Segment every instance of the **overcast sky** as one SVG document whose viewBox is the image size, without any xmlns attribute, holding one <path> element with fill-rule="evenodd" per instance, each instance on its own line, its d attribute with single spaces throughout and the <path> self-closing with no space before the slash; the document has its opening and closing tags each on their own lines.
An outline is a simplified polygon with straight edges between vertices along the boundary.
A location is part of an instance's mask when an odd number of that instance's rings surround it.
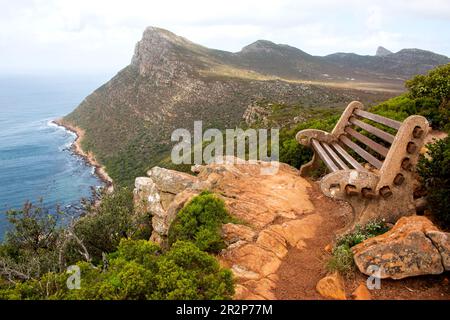
<svg viewBox="0 0 450 320">
<path fill-rule="evenodd" d="M 265 39 L 294 46 L 314 55 L 324 55 L 336 52 L 355 52 L 361 54 L 373 54 L 380 44 L 393 51 L 414 47 L 430 50 L 450 56 L 450 0 L 382 0 L 378 1 L 352 0 L 314 0 L 310 1 L 288 0 L 200 0 L 165 0 L 161 1 L 141 0 L 128 0 L 124 1 L 104 0 L 0 0 L 0 73 L 21 72 L 75 72 L 82 73 L 115 72 L 129 64 L 136 44 L 146 26 L 159 26 L 205 46 L 230 51 L 238 51 L 244 46 L 259 39 Z"/>
</svg>

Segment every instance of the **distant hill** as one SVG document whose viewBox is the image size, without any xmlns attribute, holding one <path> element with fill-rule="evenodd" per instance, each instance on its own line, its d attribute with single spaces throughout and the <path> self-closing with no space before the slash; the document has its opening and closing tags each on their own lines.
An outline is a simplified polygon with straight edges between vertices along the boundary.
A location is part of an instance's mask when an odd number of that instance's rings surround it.
<svg viewBox="0 0 450 320">
<path fill-rule="evenodd" d="M 376 56 L 364 56 L 351 53 L 338 53 L 329 55 L 323 58 L 326 62 L 330 62 L 338 66 L 344 70 L 352 69 L 357 72 L 360 72 L 363 77 L 366 74 L 378 75 L 380 77 L 385 77 L 403 79 L 407 79 L 417 74 L 423 74 L 437 66 L 449 63 L 450 59 L 448 57 L 428 51 L 417 49 L 404 49 L 394 54 L 381 46 L 377 51 Z"/>
<path fill-rule="evenodd" d="M 449 62 L 448 58 L 421 50 L 403 50 L 397 53 L 380 56 L 363 56 L 341 53 L 323 57 L 313 56 L 293 47 L 260 40 L 235 53 L 206 48 L 163 29 L 150 27 L 145 30 L 142 40 L 137 44 L 131 64 L 122 70 L 112 79 L 90 95 L 70 114 L 64 120 L 85 130 L 83 148 L 94 153 L 116 182 L 127 184 L 132 182 L 136 176 L 140 176 L 150 167 L 166 161 L 172 146 L 170 139 L 172 131 L 177 128 L 186 128 L 192 130 L 193 120 L 203 120 L 204 128 L 213 127 L 221 129 L 234 127 L 240 124 L 247 109 L 256 103 L 277 103 L 286 105 L 319 106 L 342 106 L 355 99 L 370 102 L 384 100 L 403 89 L 402 79 L 424 72 L 440 64 Z"/>
</svg>

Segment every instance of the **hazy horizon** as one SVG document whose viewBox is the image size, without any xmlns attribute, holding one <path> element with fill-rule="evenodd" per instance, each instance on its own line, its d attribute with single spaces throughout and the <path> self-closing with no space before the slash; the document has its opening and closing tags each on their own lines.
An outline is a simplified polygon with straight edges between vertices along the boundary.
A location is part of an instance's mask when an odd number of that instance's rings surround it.
<svg viewBox="0 0 450 320">
<path fill-rule="evenodd" d="M 86 1 L 62 0 L 25 0 L 18 2 L 0 0 L 0 73 L 104 73 L 112 74 L 129 64 L 136 44 L 147 26 L 156 26 L 169 30 L 192 41 L 211 48 L 235 52 L 254 41 L 262 39 L 294 46 L 313 55 L 325 55 L 337 52 L 352 52 L 363 55 L 374 55 L 378 46 L 383 46 L 394 52 L 407 48 L 419 48 L 450 56 L 450 33 L 444 30 L 450 30 L 450 2 L 443 0 L 418 1 L 395 1 L 317 0 L 313 2 L 287 0 L 210 2 L 204 0 L 187 2 L 179 0 L 170 0 L 162 2 L 135 0 L 120 2 L 101 0 Z"/>
</svg>

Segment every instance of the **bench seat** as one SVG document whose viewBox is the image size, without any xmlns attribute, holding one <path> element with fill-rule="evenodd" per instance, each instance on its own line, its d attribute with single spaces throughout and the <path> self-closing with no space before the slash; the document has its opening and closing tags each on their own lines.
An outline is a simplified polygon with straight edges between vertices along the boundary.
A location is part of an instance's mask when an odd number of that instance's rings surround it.
<svg viewBox="0 0 450 320">
<path fill-rule="evenodd" d="M 355 218 L 359 223 L 381 217 L 394 222 L 401 216 L 412 214 L 415 210 L 413 194 L 415 180 L 414 173 L 419 154 L 429 129 L 428 121 L 424 117 L 416 115 L 411 116 L 401 122 L 368 112 L 360 102 L 354 101 L 348 105 L 335 127 L 331 133 L 314 129 L 309 129 L 298 132 L 296 138 L 299 143 L 313 149 L 314 155 L 312 160 L 301 167 L 300 172 L 302 176 L 310 175 L 324 163 L 329 173 L 321 179 L 320 186 L 325 195 L 350 202 L 355 212 Z"/>
</svg>

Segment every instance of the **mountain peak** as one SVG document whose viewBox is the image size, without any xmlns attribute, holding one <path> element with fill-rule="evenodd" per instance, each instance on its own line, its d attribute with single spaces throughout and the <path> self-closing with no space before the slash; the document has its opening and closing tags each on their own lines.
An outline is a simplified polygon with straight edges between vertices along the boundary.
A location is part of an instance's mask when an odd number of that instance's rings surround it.
<svg viewBox="0 0 450 320">
<path fill-rule="evenodd" d="M 170 65 L 170 64 L 179 60 L 178 47 L 193 49 L 201 47 L 195 44 L 190 41 L 167 30 L 160 28 L 151 26 L 146 28 L 140 41 L 136 44 L 135 51 L 131 64 L 139 68 L 141 75 L 149 72 L 152 68 L 166 66 L 164 67 L 168 70 L 175 67 Z"/>
<path fill-rule="evenodd" d="M 157 39 L 172 42 L 191 43 L 188 40 L 169 31 L 168 30 L 152 26 L 148 26 L 144 31 L 142 40 Z"/>
<path fill-rule="evenodd" d="M 244 47 L 241 51 L 241 53 L 264 52 L 270 52 L 274 50 L 279 49 L 279 45 L 267 40 L 258 40 Z"/>
<path fill-rule="evenodd" d="M 381 46 L 379 46 L 376 52 L 376 56 L 382 57 L 387 56 L 393 53 L 389 50 Z"/>
</svg>

